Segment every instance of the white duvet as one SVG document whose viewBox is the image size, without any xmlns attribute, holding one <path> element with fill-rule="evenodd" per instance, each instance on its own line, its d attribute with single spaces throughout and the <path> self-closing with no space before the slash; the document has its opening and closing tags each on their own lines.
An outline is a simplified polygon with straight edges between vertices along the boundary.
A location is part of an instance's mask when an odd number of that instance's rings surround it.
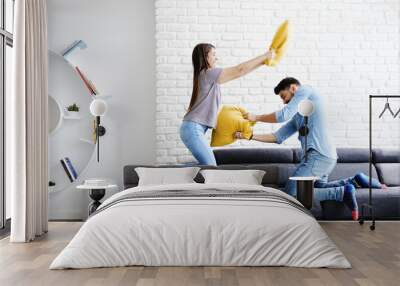
<svg viewBox="0 0 400 286">
<path fill-rule="evenodd" d="M 195 197 L 175 198 L 158 198 L 123 201 L 113 204 L 119 198 L 134 192 L 181 190 L 203 190 L 209 188 L 215 188 L 219 190 L 261 190 L 273 194 L 300 205 L 296 200 L 280 191 L 275 189 L 251 185 L 225 184 L 181 184 L 177 185 L 135 187 L 116 194 L 108 199 L 100 206 L 103 210 L 89 218 L 72 240 L 50 265 L 50 269 L 106 267 L 135 265 L 156 266 L 278 266 L 351 268 L 350 264 L 313 217 L 291 205 L 254 198 L 199 198 Z"/>
</svg>

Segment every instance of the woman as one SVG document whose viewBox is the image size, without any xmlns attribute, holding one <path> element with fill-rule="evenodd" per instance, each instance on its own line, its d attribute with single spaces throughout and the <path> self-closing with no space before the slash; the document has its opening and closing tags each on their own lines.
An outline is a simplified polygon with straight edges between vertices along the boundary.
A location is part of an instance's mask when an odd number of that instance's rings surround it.
<svg viewBox="0 0 400 286">
<path fill-rule="evenodd" d="M 222 84 L 245 75 L 263 65 L 266 60 L 272 58 L 273 54 L 269 52 L 230 68 L 217 68 L 216 63 L 217 59 L 214 45 L 206 43 L 202 43 L 195 46 L 192 55 L 192 62 L 194 70 L 193 79 L 193 87 L 192 94 L 188 110 L 183 120 L 180 130 L 180 137 L 185 145 L 201 165 L 216 165 L 216 161 L 213 152 L 206 139 L 205 134 L 208 129 L 216 127 L 217 117 L 221 102 L 220 84 Z"/>
</svg>

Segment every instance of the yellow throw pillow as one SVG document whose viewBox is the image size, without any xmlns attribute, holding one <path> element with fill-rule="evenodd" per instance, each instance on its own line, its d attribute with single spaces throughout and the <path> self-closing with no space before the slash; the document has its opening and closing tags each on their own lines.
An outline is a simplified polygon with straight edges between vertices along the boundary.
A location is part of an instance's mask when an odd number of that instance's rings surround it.
<svg viewBox="0 0 400 286">
<path fill-rule="evenodd" d="M 272 50 L 275 52 L 275 56 L 273 59 L 267 60 L 266 59 L 265 64 L 269 66 L 273 66 L 277 65 L 287 50 L 289 33 L 289 21 L 285 20 L 279 27 L 275 34 L 275 35 L 269 49 L 271 52 Z"/>
<path fill-rule="evenodd" d="M 234 137 L 235 132 L 242 132 L 244 137 L 247 139 L 250 139 L 252 132 L 252 126 L 254 126 L 255 122 L 251 122 L 243 117 L 247 112 L 246 110 L 240 107 L 232 105 L 224 105 L 219 112 L 217 122 L 216 128 L 212 130 L 211 145 L 212 147 L 221 146 L 227 145 L 232 143 L 236 140 Z"/>
</svg>

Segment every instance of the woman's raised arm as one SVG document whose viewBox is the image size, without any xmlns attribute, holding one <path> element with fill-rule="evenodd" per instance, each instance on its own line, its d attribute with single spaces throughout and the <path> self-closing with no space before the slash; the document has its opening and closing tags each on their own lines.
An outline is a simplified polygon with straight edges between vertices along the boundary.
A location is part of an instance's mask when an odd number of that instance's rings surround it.
<svg viewBox="0 0 400 286">
<path fill-rule="evenodd" d="M 249 73 L 264 64 L 264 63 L 267 59 L 271 59 L 273 57 L 273 53 L 272 51 L 268 51 L 268 52 L 264 54 L 242 63 L 233 67 L 223 69 L 218 79 L 218 84 L 222 84 L 243 76 Z"/>
</svg>

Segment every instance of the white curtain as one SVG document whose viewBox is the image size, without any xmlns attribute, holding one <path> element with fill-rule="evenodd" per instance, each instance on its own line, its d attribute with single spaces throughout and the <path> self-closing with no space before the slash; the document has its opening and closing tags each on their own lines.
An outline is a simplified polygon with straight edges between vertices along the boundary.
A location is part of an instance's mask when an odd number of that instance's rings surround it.
<svg viewBox="0 0 400 286">
<path fill-rule="evenodd" d="M 14 56 L 13 91 L 10 100 L 10 108 L 6 116 L 7 132 L 7 142 L 6 149 L 8 153 L 9 183 L 11 190 L 11 231 L 10 242 L 26 242 L 30 241 L 46 232 L 48 228 L 48 157 L 47 152 L 48 143 L 47 108 L 48 102 L 47 23 L 46 0 L 15 0 L 14 37 Z"/>
</svg>

